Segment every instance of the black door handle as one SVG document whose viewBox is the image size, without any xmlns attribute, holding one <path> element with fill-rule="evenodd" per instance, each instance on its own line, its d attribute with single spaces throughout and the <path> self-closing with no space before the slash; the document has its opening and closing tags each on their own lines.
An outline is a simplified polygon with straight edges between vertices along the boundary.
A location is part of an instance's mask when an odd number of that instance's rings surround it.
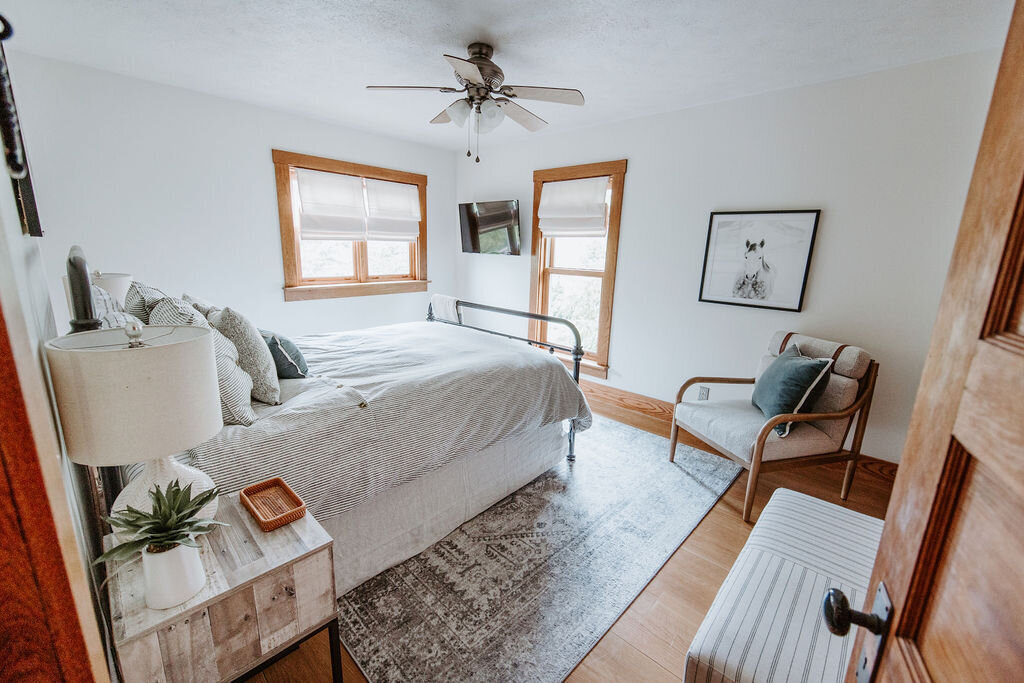
<svg viewBox="0 0 1024 683">
<path fill-rule="evenodd" d="M 835 587 L 827 591 L 823 603 L 823 618 L 829 631 L 835 635 L 844 636 L 849 632 L 851 624 L 865 628 L 873 634 L 878 635 L 882 634 L 887 624 L 884 618 L 876 614 L 871 614 L 851 609 L 847 598 L 843 592 Z"/>
</svg>

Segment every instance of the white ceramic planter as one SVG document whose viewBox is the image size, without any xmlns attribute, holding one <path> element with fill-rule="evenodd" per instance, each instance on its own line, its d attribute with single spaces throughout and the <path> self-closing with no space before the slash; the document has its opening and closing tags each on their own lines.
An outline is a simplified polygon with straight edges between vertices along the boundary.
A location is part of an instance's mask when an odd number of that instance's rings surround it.
<svg viewBox="0 0 1024 683">
<path fill-rule="evenodd" d="M 142 552 L 145 598 L 147 606 L 152 609 L 166 609 L 177 605 L 192 597 L 202 589 L 206 582 L 206 577 L 199 550 L 188 546 L 178 545 L 171 549 L 160 553 Z"/>
</svg>

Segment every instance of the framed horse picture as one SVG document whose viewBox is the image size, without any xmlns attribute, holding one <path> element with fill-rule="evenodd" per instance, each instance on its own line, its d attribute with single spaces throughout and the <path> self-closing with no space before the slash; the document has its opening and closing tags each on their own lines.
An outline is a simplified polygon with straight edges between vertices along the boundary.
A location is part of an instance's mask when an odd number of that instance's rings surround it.
<svg viewBox="0 0 1024 683">
<path fill-rule="evenodd" d="M 699 301 L 800 312 L 802 308 L 812 252 L 821 210 L 782 210 L 778 211 L 735 211 L 711 213 L 707 238 Z"/>
</svg>

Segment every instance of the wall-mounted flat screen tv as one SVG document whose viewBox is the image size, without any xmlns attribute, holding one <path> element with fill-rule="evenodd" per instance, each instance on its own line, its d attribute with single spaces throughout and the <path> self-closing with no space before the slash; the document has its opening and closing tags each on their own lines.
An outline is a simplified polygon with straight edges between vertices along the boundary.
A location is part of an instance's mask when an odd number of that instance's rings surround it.
<svg viewBox="0 0 1024 683">
<path fill-rule="evenodd" d="M 520 233 L 518 200 L 496 201 L 465 203 L 459 205 L 462 242 L 464 252 L 515 255 L 520 255 Z"/>
</svg>

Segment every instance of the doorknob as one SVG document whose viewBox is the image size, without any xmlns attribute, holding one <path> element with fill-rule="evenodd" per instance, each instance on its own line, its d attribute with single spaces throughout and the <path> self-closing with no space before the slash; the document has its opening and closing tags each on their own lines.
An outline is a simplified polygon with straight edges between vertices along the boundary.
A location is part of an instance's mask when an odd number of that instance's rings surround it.
<svg viewBox="0 0 1024 683">
<path fill-rule="evenodd" d="M 887 623 L 884 618 L 876 614 L 871 614 L 851 609 L 847 598 L 843 592 L 835 587 L 827 591 L 823 603 L 823 617 L 828 630 L 835 635 L 844 636 L 849 632 L 851 624 L 865 628 L 875 635 L 881 635 Z"/>
<path fill-rule="evenodd" d="M 823 618 L 829 631 L 838 636 L 848 635 L 851 624 L 860 626 L 873 633 L 874 645 L 870 655 L 864 654 L 867 638 L 862 645 L 861 651 L 857 656 L 856 677 L 857 683 L 873 683 L 875 676 L 875 667 L 882 651 L 893 614 L 892 604 L 884 582 L 879 582 L 876 591 L 871 614 L 850 609 L 849 601 L 843 592 L 836 588 L 828 590 L 823 601 Z"/>
</svg>

